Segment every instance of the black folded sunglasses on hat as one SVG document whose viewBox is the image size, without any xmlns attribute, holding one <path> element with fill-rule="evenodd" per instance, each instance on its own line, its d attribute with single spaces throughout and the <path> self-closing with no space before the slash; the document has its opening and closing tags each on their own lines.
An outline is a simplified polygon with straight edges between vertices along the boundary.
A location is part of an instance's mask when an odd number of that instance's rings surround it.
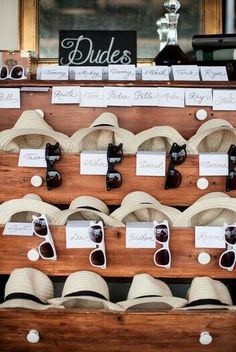
<svg viewBox="0 0 236 352">
<path fill-rule="evenodd" d="M 122 159 L 123 155 L 123 145 L 121 142 L 119 145 L 115 145 L 109 142 L 107 152 L 107 157 L 108 167 L 106 177 L 106 186 L 108 191 L 115 188 L 119 188 L 121 186 L 122 182 L 122 177 L 121 175 L 114 167 L 116 163 L 120 163 Z"/>
<path fill-rule="evenodd" d="M 185 144 L 181 146 L 176 143 L 173 143 L 172 145 L 169 153 L 170 157 L 170 161 L 166 177 L 165 184 L 165 189 L 170 189 L 179 187 L 182 181 L 182 177 L 181 173 L 177 170 L 175 169 L 175 165 L 179 165 L 183 163 L 186 159 L 187 155 L 186 148 L 186 144 Z"/>
<path fill-rule="evenodd" d="M 60 159 L 61 155 L 61 149 L 58 142 L 54 145 L 49 143 L 46 144 L 45 153 L 45 157 L 47 166 L 46 175 L 46 180 L 47 188 L 49 191 L 60 186 L 62 183 L 62 179 L 60 173 L 56 170 L 54 168 L 54 164 Z"/>
</svg>

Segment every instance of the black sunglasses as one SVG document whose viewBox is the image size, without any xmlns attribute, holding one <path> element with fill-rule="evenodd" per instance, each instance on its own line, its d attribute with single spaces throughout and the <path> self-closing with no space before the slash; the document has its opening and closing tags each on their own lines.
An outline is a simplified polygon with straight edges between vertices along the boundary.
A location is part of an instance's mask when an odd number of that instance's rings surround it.
<svg viewBox="0 0 236 352">
<path fill-rule="evenodd" d="M 236 145 L 234 145 L 232 144 L 228 152 L 228 174 L 226 177 L 226 191 L 228 192 L 236 189 Z"/>
<path fill-rule="evenodd" d="M 185 144 L 181 146 L 176 143 L 173 143 L 172 145 L 169 153 L 170 157 L 170 161 L 166 177 L 165 184 L 165 189 L 175 188 L 179 187 L 182 181 L 182 177 L 181 173 L 177 170 L 175 169 L 175 165 L 179 165 L 183 163 L 186 159 L 187 155 L 186 148 L 186 144 Z"/>
<path fill-rule="evenodd" d="M 122 182 L 122 177 L 120 173 L 116 170 L 114 169 L 114 165 L 121 162 L 123 155 L 123 145 L 121 142 L 119 145 L 115 145 L 111 143 L 109 145 L 108 143 L 107 156 L 108 167 L 106 177 L 106 186 L 108 191 L 115 188 L 119 188 L 121 186 Z"/>
<path fill-rule="evenodd" d="M 45 153 L 45 157 L 47 166 L 46 175 L 46 180 L 47 188 L 50 192 L 53 188 L 59 187 L 62 183 L 62 179 L 60 174 L 58 171 L 54 170 L 54 164 L 60 159 L 61 155 L 61 149 L 58 142 L 54 145 L 49 143 L 46 144 Z"/>
</svg>

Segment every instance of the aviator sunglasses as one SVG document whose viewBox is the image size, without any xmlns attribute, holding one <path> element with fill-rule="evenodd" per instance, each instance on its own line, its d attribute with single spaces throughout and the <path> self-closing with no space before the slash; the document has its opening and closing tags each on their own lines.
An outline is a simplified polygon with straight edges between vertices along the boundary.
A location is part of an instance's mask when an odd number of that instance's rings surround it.
<svg viewBox="0 0 236 352">
<path fill-rule="evenodd" d="M 171 262 L 171 254 L 169 248 L 170 233 L 168 223 L 166 220 L 162 223 L 159 223 L 155 221 L 152 223 L 154 224 L 153 228 L 155 239 L 156 242 L 162 245 L 162 248 L 158 249 L 154 254 L 154 262 L 156 266 L 167 268 L 170 268 Z"/>
<path fill-rule="evenodd" d="M 33 215 L 32 228 L 33 234 L 37 235 L 39 237 L 44 238 L 44 240 L 38 247 L 38 251 L 41 257 L 44 259 L 56 260 L 57 258 L 56 250 L 54 244 L 53 239 L 51 234 L 46 216 L 44 214 L 38 217 Z"/>
<path fill-rule="evenodd" d="M 0 67 L 0 80 L 4 80 L 8 79 L 17 80 L 24 79 L 28 78 L 26 76 L 24 67 L 21 65 L 16 65 L 9 69 L 8 66 L 4 65 Z"/>
<path fill-rule="evenodd" d="M 228 174 L 226 177 L 226 191 L 228 192 L 236 189 L 236 146 L 232 144 L 229 149 L 228 154 Z"/>
<path fill-rule="evenodd" d="M 91 221 L 89 229 L 89 237 L 92 242 L 96 244 L 96 248 L 91 252 L 89 256 L 89 260 L 92 266 L 99 267 L 103 268 L 104 270 L 106 267 L 106 260 L 105 247 L 104 234 L 104 230 L 102 221 L 94 222 Z"/>
<path fill-rule="evenodd" d="M 222 253 L 219 259 L 219 265 L 220 267 L 228 270 L 228 271 L 232 271 L 235 265 L 236 259 L 236 225 L 228 225 L 224 230 L 225 241 L 227 246 L 227 250 Z"/>
<path fill-rule="evenodd" d="M 114 169 L 115 164 L 121 162 L 123 155 L 123 145 L 121 142 L 119 145 L 115 145 L 109 142 L 107 152 L 107 157 L 108 167 L 106 177 L 106 186 L 108 191 L 115 188 L 119 188 L 121 186 L 122 182 L 122 177 L 121 175 L 118 171 Z"/>
<path fill-rule="evenodd" d="M 58 142 L 54 145 L 49 143 L 46 144 L 45 153 L 45 157 L 47 166 L 46 175 L 46 180 L 47 188 L 49 191 L 60 186 L 62 183 L 62 179 L 60 173 L 56 170 L 54 168 L 54 164 L 60 159 L 61 155 L 61 149 Z"/>
<path fill-rule="evenodd" d="M 186 148 L 186 144 L 185 144 L 181 146 L 176 143 L 173 143 L 172 145 L 169 153 L 170 157 L 170 161 L 166 177 L 165 184 L 165 189 L 170 189 L 179 187 L 182 181 L 182 177 L 181 173 L 177 170 L 175 169 L 175 165 L 179 165 L 183 163 L 186 159 L 187 155 Z"/>
</svg>

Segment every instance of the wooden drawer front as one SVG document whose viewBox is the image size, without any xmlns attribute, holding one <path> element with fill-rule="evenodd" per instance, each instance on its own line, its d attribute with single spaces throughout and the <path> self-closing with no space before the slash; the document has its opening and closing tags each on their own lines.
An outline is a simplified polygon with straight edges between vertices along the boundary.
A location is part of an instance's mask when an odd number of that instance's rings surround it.
<svg viewBox="0 0 236 352">
<path fill-rule="evenodd" d="M 130 352 L 169 351 L 182 352 L 197 351 L 232 352 L 236 350 L 236 339 L 234 339 L 236 323 L 236 312 L 203 311 L 181 312 L 133 313 L 81 312 L 74 310 L 67 311 L 55 310 L 43 312 L 38 312 L 18 310 L 0 310 L 0 317 L 1 332 L 0 339 L 0 350 L 9 352 L 26 351 L 40 351 L 45 352 L 54 350 L 59 351 L 114 352 Z M 30 329 L 36 329 L 39 333 L 40 339 L 38 343 L 32 344 L 25 339 Z M 199 336 L 202 331 L 208 331 L 213 339 L 211 344 L 204 346 L 199 343 Z"/>
<path fill-rule="evenodd" d="M 101 269 L 92 267 L 89 262 L 89 254 L 92 249 L 66 249 L 65 236 L 65 227 L 51 227 L 51 228 L 58 256 L 58 261 L 53 261 L 40 259 L 36 262 L 30 262 L 27 258 L 27 253 L 29 249 L 36 248 L 41 241 L 38 237 L 21 237 L 0 235 L 0 246 L 1 250 L 0 265 L 2 274 L 10 274 L 12 270 L 18 267 L 30 266 L 41 270 L 49 275 L 68 275 L 73 272 L 81 270 L 90 270 L 98 272 L 100 275 L 110 277 L 132 277 L 136 274 L 145 272 L 156 277 L 177 277 L 190 278 L 198 275 L 202 277 L 206 275 L 215 278 L 235 278 L 235 271 L 228 271 L 219 267 L 218 263 L 219 257 L 224 249 L 198 249 L 194 247 L 194 230 L 178 228 L 171 230 L 170 250 L 172 256 L 171 269 L 160 268 L 154 265 L 153 259 L 153 255 L 156 249 L 125 249 L 125 228 L 105 228 L 105 236 L 107 263 L 107 269 Z M 207 265 L 203 265 L 199 264 L 197 259 L 200 252 L 207 251 L 211 256 L 211 262 Z"/>
<path fill-rule="evenodd" d="M 182 183 L 179 188 L 166 190 L 164 189 L 165 177 L 141 176 L 136 176 L 136 157 L 129 155 L 124 157 L 121 164 L 117 165 L 116 168 L 122 175 L 122 187 L 106 192 L 106 185 L 105 176 L 80 175 L 80 155 L 64 154 L 61 160 L 57 163 L 56 168 L 62 175 L 63 182 L 61 187 L 48 191 L 45 184 L 38 188 L 33 187 L 30 181 L 32 176 L 39 175 L 45 180 L 45 168 L 25 168 L 17 166 L 19 156 L 14 154 L 1 154 L 0 156 L 0 184 L 4 184 L 4 188 L 1 189 L 0 196 L 0 202 L 16 198 L 20 198 L 29 193 L 36 193 L 40 195 L 44 201 L 53 204 L 68 204 L 75 198 L 82 195 L 90 195 L 99 198 L 108 204 L 120 204 L 125 195 L 134 191 L 144 191 L 149 193 L 163 203 L 171 206 L 190 205 L 200 197 L 209 192 L 224 192 L 226 179 L 223 176 L 209 177 L 209 187 L 205 190 L 199 190 L 196 185 L 199 176 L 199 160 L 198 156 L 188 156 L 186 160 L 183 164 L 176 167 L 181 173 L 183 178 Z M 236 197 L 236 191 L 231 191 L 229 196 Z M 169 162 L 169 158 L 167 158 L 167 166 Z M 14 192 L 12 192 L 12 187 L 14 187 Z M 17 188 L 15 186 L 17 181 Z"/>
</svg>

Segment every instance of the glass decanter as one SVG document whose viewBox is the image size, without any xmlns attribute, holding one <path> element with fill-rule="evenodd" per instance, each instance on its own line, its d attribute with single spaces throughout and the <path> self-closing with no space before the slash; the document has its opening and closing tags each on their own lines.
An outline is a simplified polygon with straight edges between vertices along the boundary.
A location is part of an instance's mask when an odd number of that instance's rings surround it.
<svg viewBox="0 0 236 352">
<path fill-rule="evenodd" d="M 165 14 L 165 16 L 168 22 L 168 30 L 167 43 L 164 48 L 160 51 L 156 57 L 155 56 L 154 63 L 157 65 L 167 65 L 169 66 L 179 64 L 184 64 L 189 62 L 187 55 L 183 52 L 178 43 L 177 31 L 177 27 L 179 15 L 177 12 L 180 8 L 180 4 L 178 0 L 169 0 L 164 3 L 165 8 L 169 12 Z"/>
<path fill-rule="evenodd" d="M 159 48 L 159 52 L 164 48 L 167 43 L 168 31 L 168 22 L 166 18 L 167 17 L 161 17 L 160 19 L 156 21 L 157 28 L 157 32 L 159 36 L 160 43 Z"/>
</svg>

